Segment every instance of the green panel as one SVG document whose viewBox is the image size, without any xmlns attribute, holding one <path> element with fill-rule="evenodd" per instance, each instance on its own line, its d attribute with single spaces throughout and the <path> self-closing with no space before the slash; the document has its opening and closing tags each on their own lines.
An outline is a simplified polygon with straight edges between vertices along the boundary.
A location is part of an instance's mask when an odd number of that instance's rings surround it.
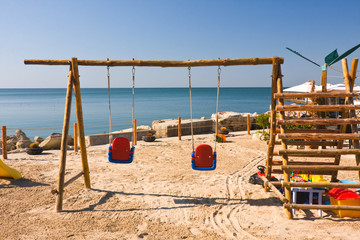
<svg viewBox="0 0 360 240">
<path fill-rule="evenodd" d="M 325 57 L 325 63 L 328 64 L 329 64 L 339 57 L 337 50 L 336 48 L 334 51 L 329 54 Z"/>
</svg>

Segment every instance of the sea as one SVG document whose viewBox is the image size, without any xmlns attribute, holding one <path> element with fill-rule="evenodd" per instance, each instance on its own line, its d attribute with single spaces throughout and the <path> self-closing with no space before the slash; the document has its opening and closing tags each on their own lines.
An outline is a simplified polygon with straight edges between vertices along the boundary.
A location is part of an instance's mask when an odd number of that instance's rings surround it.
<svg viewBox="0 0 360 240">
<path fill-rule="evenodd" d="M 45 138 L 52 133 L 61 133 L 64 119 L 66 88 L 32 88 L 26 89 L 14 88 L 12 89 L 0 89 L 0 125 L 7 127 L 7 135 L 15 134 L 16 129 L 21 129 L 32 140 L 36 135 Z M 138 124 L 151 126 L 152 121 L 156 120 L 181 118 L 186 119 L 190 118 L 189 88 L 135 88 L 134 111 Z M 237 88 L 221 88 L 219 96 L 219 112 L 230 111 L 244 113 L 262 113 L 269 110 L 271 93 L 271 88 Z M 109 97 L 107 88 L 82 88 L 81 92 L 83 115 L 86 135 L 109 133 Z M 112 132 L 132 127 L 132 88 L 111 88 L 110 93 L 110 99 L 112 126 Z M 216 111 L 217 88 L 192 88 L 192 100 L 193 118 L 210 118 Z M 72 102 L 70 124 L 76 123 L 75 100 L 73 95 Z M 69 130 L 69 134 L 73 135 L 73 126 Z"/>
</svg>

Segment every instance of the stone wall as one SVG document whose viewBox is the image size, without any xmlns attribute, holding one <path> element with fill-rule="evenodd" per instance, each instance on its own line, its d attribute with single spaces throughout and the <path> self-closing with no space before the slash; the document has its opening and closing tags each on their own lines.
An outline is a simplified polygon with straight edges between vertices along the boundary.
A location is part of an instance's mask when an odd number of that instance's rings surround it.
<svg viewBox="0 0 360 240">
<path fill-rule="evenodd" d="M 247 113 L 227 112 L 219 112 L 219 116 L 218 117 L 219 121 L 219 125 L 222 127 L 226 127 L 228 130 L 233 131 L 246 131 L 247 129 L 247 115 L 250 114 L 250 128 L 253 129 L 258 129 L 259 127 L 256 123 L 256 117 L 259 115 L 255 112 L 256 113 Z M 215 123 L 216 119 L 216 114 L 212 114 L 211 118 Z"/>
<path fill-rule="evenodd" d="M 164 120 L 160 120 L 154 121 L 153 120 L 152 127 L 156 132 L 155 136 L 160 138 L 163 137 L 171 137 L 178 136 L 178 119 L 168 119 Z M 203 119 L 193 119 L 193 126 L 194 134 L 203 134 L 212 133 L 213 131 L 213 127 L 214 123 L 211 119 L 207 119 L 201 118 Z M 191 133 L 191 123 L 189 119 L 182 119 L 181 124 L 181 135 L 190 135 Z"/>
</svg>

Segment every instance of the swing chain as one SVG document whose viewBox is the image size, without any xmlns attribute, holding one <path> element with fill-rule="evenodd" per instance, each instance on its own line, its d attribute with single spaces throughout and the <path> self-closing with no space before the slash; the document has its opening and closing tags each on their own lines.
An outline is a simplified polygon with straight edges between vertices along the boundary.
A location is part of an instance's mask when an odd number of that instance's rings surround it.
<svg viewBox="0 0 360 240">
<path fill-rule="evenodd" d="M 132 75 L 134 78 L 135 72 L 135 66 L 133 66 L 132 71 Z"/>
<path fill-rule="evenodd" d="M 218 77 L 220 77 L 221 72 L 221 68 L 219 64 L 218 68 L 217 72 L 218 70 Z"/>
</svg>

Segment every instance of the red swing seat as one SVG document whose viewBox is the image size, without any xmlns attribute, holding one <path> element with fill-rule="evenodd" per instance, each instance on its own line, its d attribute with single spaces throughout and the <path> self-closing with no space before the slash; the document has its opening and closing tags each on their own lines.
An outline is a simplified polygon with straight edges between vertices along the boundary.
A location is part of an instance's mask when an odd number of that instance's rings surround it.
<svg viewBox="0 0 360 240">
<path fill-rule="evenodd" d="M 192 164 L 192 168 L 195 170 L 215 170 L 216 166 L 216 152 L 213 152 L 212 147 L 209 145 L 205 144 L 201 144 L 196 147 L 194 152 L 192 154 L 192 161 L 191 159 Z"/>
<path fill-rule="evenodd" d="M 119 163 L 131 163 L 133 159 L 134 149 L 134 147 L 130 148 L 130 143 L 128 139 L 123 137 L 118 137 L 114 139 L 112 144 L 109 148 L 108 159 L 110 162 Z"/>
</svg>

